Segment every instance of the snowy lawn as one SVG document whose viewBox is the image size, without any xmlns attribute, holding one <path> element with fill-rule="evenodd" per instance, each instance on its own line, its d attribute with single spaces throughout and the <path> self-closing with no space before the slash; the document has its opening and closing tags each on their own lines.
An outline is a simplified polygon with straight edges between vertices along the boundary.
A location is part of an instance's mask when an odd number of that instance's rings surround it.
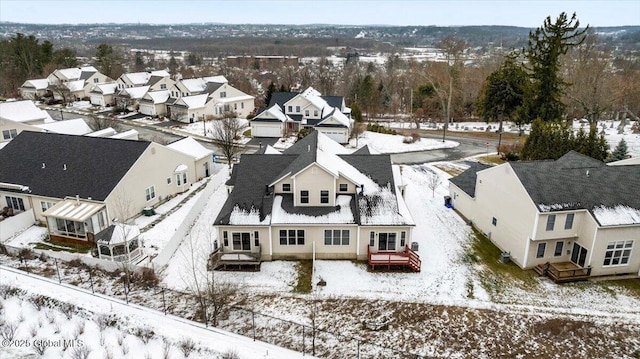
<svg viewBox="0 0 640 359">
<path fill-rule="evenodd" d="M 205 136 L 210 138 L 214 138 L 214 128 L 217 124 L 216 120 L 211 120 L 204 123 L 201 121 L 196 122 L 172 127 L 178 130 L 202 136 Z M 245 119 L 238 118 L 239 123 L 243 126 L 246 126 L 243 131 L 249 129 L 249 121 Z M 243 144 L 249 142 L 251 138 L 242 136 L 241 136 L 237 143 Z"/>
<path fill-rule="evenodd" d="M 15 247 L 31 247 L 37 243 L 44 240 L 48 233 L 47 227 L 31 226 L 22 232 L 7 240 L 5 244 Z"/>
<path fill-rule="evenodd" d="M 206 180 L 203 180 L 193 183 L 189 189 L 183 193 L 179 194 L 172 198 L 168 201 L 157 207 L 154 210 L 156 214 L 151 216 L 140 216 L 135 219 L 135 223 L 139 228 L 143 228 L 159 218 L 162 215 L 172 210 L 181 202 L 192 193 L 206 183 Z"/>
<path fill-rule="evenodd" d="M 421 151 L 457 147 L 459 143 L 452 141 L 447 141 L 443 142 L 438 140 L 423 138 L 413 143 L 404 143 L 405 136 L 399 135 L 390 135 L 367 131 L 366 130 L 363 136 L 357 140 L 357 147 L 359 148 L 367 145 L 374 151 L 380 153 L 397 153 Z M 356 139 L 351 139 L 349 144 L 352 148 L 356 147 Z"/>
</svg>

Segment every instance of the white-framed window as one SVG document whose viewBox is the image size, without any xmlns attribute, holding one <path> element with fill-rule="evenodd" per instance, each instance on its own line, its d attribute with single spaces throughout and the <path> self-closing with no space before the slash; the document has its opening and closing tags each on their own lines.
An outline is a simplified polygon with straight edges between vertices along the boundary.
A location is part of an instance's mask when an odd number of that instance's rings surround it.
<svg viewBox="0 0 640 359">
<path fill-rule="evenodd" d="M 241 102 L 241 109 L 244 109 L 245 105 L 244 107 L 244 102 Z"/>
<path fill-rule="evenodd" d="M 626 241 L 616 241 L 608 242 L 604 260 L 603 266 L 608 266 L 627 265 L 629 261 L 631 254 L 633 244 L 633 240 L 628 240 Z"/>
<path fill-rule="evenodd" d="M 182 174 L 183 184 L 187 184 L 187 174 L 186 172 Z"/>
<path fill-rule="evenodd" d="M 41 209 L 43 213 L 50 208 L 53 207 L 54 203 L 52 202 L 44 201 L 40 201 Z"/>
<path fill-rule="evenodd" d="M 98 77 L 97 79 L 96 77 L 94 80 L 94 83 L 98 83 L 99 81 Z"/>
<path fill-rule="evenodd" d="M 220 92 L 220 98 L 226 98 L 226 91 L 222 91 L 224 92 Z"/>
<path fill-rule="evenodd" d="M 288 113 L 292 113 L 293 111 L 293 107 L 292 106 L 288 106 Z"/>
<path fill-rule="evenodd" d="M 339 184 L 339 191 L 342 192 L 347 192 L 348 190 L 348 184 Z"/>
<path fill-rule="evenodd" d="M 562 255 L 562 253 L 564 245 L 564 241 L 559 241 L 555 243 L 554 256 L 557 257 Z"/>
<path fill-rule="evenodd" d="M 307 190 L 301 190 L 300 193 L 300 203 L 309 203 L 309 191 Z"/>
<path fill-rule="evenodd" d="M 160 89 L 165 90 L 167 87 L 167 85 L 165 84 L 161 84 L 160 87 Z"/>
<path fill-rule="evenodd" d="M 318 115 L 318 110 L 314 110 L 314 116 L 317 117 Z"/>
<path fill-rule="evenodd" d="M 228 247 L 229 243 L 228 242 L 228 231 L 223 231 L 223 245 L 226 247 Z"/>
<path fill-rule="evenodd" d="M 323 204 L 328 204 L 329 202 L 329 191 L 327 190 L 324 190 L 320 191 L 320 202 Z"/>
<path fill-rule="evenodd" d="M 337 230 L 324 230 L 324 245 L 349 245 L 350 230 Z"/>
<path fill-rule="evenodd" d="M 3 138 L 5 140 L 9 140 L 15 138 L 17 135 L 17 130 L 15 129 L 11 129 L 7 130 L 3 130 L 2 132 Z"/>
<path fill-rule="evenodd" d="M 305 116 L 308 117 L 309 115 L 309 110 L 305 110 Z"/>
<path fill-rule="evenodd" d="M 296 113 L 300 113 L 301 109 L 300 111 L 300 106 L 296 106 Z"/>
<path fill-rule="evenodd" d="M 552 231 L 554 230 L 556 215 L 554 214 L 547 216 L 546 231 Z"/>
<path fill-rule="evenodd" d="M 572 213 L 570 213 L 566 215 L 566 216 L 564 228 L 566 230 L 572 229 L 574 218 L 574 214 Z"/>
<path fill-rule="evenodd" d="M 25 211 L 25 208 L 24 203 L 22 198 L 10 196 L 6 196 L 6 199 L 7 207 L 12 209 L 15 210 Z"/>
<path fill-rule="evenodd" d="M 257 231 L 254 231 L 254 245 L 255 247 L 259 247 L 260 246 L 259 233 L 261 232 Z"/>
<path fill-rule="evenodd" d="M 280 245 L 304 245 L 305 239 L 305 230 L 288 229 L 288 230 L 283 229 L 279 231 L 279 241 Z"/>
<path fill-rule="evenodd" d="M 374 247 L 375 243 L 375 232 L 371 231 L 370 234 L 370 238 L 369 245 L 370 247 Z"/>
<path fill-rule="evenodd" d="M 406 245 L 406 232 L 404 231 L 402 231 L 401 234 L 400 247 L 405 247 Z"/>
<path fill-rule="evenodd" d="M 546 247 L 546 243 L 542 242 L 544 243 L 539 243 L 537 249 L 536 258 L 544 258 Z"/>
<path fill-rule="evenodd" d="M 234 110 L 237 110 L 237 103 L 234 103 Z"/>
<path fill-rule="evenodd" d="M 291 190 L 291 184 L 285 183 L 286 184 L 282 184 L 282 191 L 285 192 L 290 192 Z"/>
<path fill-rule="evenodd" d="M 149 201 L 150 201 L 156 197 L 155 191 L 155 187 L 153 186 L 151 186 L 145 189 L 146 200 Z"/>
<path fill-rule="evenodd" d="M 179 187 L 182 183 L 181 179 L 181 175 L 179 174 L 177 174 L 176 177 L 176 182 Z"/>
<path fill-rule="evenodd" d="M 493 226 L 497 226 L 497 218 L 493 217 L 492 220 L 492 224 Z"/>
<path fill-rule="evenodd" d="M 250 233 L 248 232 L 234 232 L 233 234 L 232 232 L 233 246 L 233 250 L 240 251 L 249 251 L 250 249 Z"/>
<path fill-rule="evenodd" d="M 378 250 L 384 251 L 385 250 L 395 250 L 396 248 L 396 239 L 397 235 L 394 231 L 390 233 L 378 233 Z"/>
</svg>

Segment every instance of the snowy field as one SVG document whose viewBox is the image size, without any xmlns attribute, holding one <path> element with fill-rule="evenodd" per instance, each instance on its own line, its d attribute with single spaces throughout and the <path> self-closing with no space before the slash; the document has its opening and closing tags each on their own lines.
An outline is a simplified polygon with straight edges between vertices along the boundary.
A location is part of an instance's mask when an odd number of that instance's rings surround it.
<svg viewBox="0 0 640 359">
<path fill-rule="evenodd" d="M 351 138 L 349 145 L 355 148 L 357 142 L 357 148 L 360 148 L 366 145 L 374 152 L 387 154 L 431 150 L 436 149 L 457 147 L 459 143 L 452 141 L 447 141 L 443 142 L 438 140 L 423 138 L 413 143 L 404 143 L 405 136 L 384 134 L 369 131 L 365 131 L 362 137 L 357 140 Z"/>
<path fill-rule="evenodd" d="M 172 127 L 178 130 L 197 135 L 204 136 L 211 138 L 214 138 L 215 128 L 217 124 L 217 120 L 211 120 L 204 123 L 201 121 L 196 122 Z M 243 132 L 249 129 L 249 121 L 245 119 L 238 118 L 239 123 L 244 127 Z M 241 145 L 247 142 L 252 138 L 241 136 L 238 141 Z"/>
</svg>

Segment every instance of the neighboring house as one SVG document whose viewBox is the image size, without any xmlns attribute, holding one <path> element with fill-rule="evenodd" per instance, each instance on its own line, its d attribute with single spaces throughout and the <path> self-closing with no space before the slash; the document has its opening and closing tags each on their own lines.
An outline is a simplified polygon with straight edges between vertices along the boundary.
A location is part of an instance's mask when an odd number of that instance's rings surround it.
<svg viewBox="0 0 640 359">
<path fill-rule="evenodd" d="M 599 161 L 572 151 L 557 160 L 512 162 L 493 167 L 480 167 L 476 165 L 450 180 L 450 195 L 454 207 L 503 251 L 510 253 L 510 258 L 522 268 L 535 268 L 541 273 L 547 272 L 555 281 L 584 279 L 590 276 L 629 274 L 640 275 L 640 197 L 637 192 L 640 187 L 640 165 L 608 166 Z"/>
<path fill-rule="evenodd" d="M 159 97 L 163 97 L 165 92 L 174 86 L 175 81 L 170 78 L 170 74 L 164 70 L 156 71 L 127 73 L 121 75 L 116 82 L 117 88 L 117 93 L 115 101 L 118 109 L 134 111 L 138 110 L 139 103 L 144 103 L 144 107 L 139 110 L 143 113 L 152 116 L 162 116 L 166 111 L 166 99 L 162 102 L 158 102 Z M 155 95 L 147 96 L 147 93 L 155 93 Z"/>
<path fill-rule="evenodd" d="M 261 117 L 264 110 L 260 110 L 251 121 L 252 137 L 281 137 L 277 135 L 283 131 L 287 134 L 297 133 L 301 128 L 314 128 L 340 143 L 347 143 L 352 125 L 351 115 L 351 109 L 345 106 L 344 99 L 339 96 L 323 96 L 311 87 L 300 93 L 290 92 L 279 92 L 273 93 L 268 107 L 271 113 Z M 281 112 L 288 117 L 286 121 L 273 121 L 274 104 L 278 106 Z"/>
<path fill-rule="evenodd" d="M 72 242 L 92 240 L 94 235 L 109 226 L 115 218 L 121 223 L 138 214 L 146 207 L 156 206 L 166 199 L 186 190 L 195 179 L 191 174 L 194 170 L 194 161 L 192 157 L 153 142 L 128 140 L 24 131 L 3 148 L 0 153 L 0 201 L 15 212 L 32 212 L 33 219 L 48 224 L 50 237 Z M 180 177 L 180 186 L 176 183 Z"/>
<path fill-rule="evenodd" d="M 118 90 L 122 90 L 126 88 L 150 86 L 152 91 L 159 90 L 165 90 L 169 88 L 173 85 L 174 81 L 170 79 L 170 74 L 164 70 L 159 70 L 157 71 L 126 73 L 122 74 L 116 81 Z"/>
<path fill-rule="evenodd" d="M 277 104 L 275 104 L 269 108 L 265 109 L 254 117 L 250 122 L 253 137 L 275 137 L 279 138 L 284 136 L 289 132 L 291 132 L 295 122 L 283 112 L 282 108 Z"/>
<path fill-rule="evenodd" d="M 115 103 L 115 96 L 117 89 L 117 83 L 113 82 L 108 83 L 101 83 L 94 85 L 89 93 L 90 101 L 92 105 L 101 106 L 113 106 Z"/>
<path fill-rule="evenodd" d="M 254 97 L 247 94 L 229 85 L 227 79 L 223 76 L 213 76 L 200 78 L 184 79 L 177 81 L 170 90 L 171 99 L 167 100 L 167 110 L 168 116 L 175 120 L 183 122 L 193 122 L 208 117 L 220 116 L 227 112 L 235 112 L 238 117 L 247 117 L 254 109 Z M 207 99 L 203 101 L 199 96 L 206 95 Z"/>
<path fill-rule="evenodd" d="M 54 122 L 54 121 L 46 111 L 40 109 L 30 100 L 24 100 L 20 101 L 12 101 L 0 102 L 0 143 L 13 139 L 21 132 L 27 130 L 38 130 L 33 126 Z"/>
<path fill-rule="evenodd" d="M 29 129 L 30 131 L 45 132 L 49 132 L 61 134 L 76 135 L 84 135 L 94 132 L 87 124 L 83 118 L 79 118 L 77 119 L 72 119 L 52 122 L 39 125 L 35 125 L 36 129 Z"/>
<path fill-rule="evenodd" d="M 23 83 L 19 90 L 23 99 L 35 100 L 39 99 L 43 97 L 47 94 L 49 84 L 48 79 L 38 79 L 28 80 Z"/>
<path fill-rule="evenodd" d="M 194 161 L 194 167 L 193 178 L 199 180 L 205 177 L 209 177 L 212 173 L 213 167 L 213 158 L 214 152 L 206 148 L 191 137 L 186 137 L 169 144 L 166 147 L 183 153 L 192 157 Z"/>
<path fill-rule="evenodd" d="M 166 115 L 166 108 L 167 102 L 170 98 L 170 90 L 160 90 L 158 91 L 151 91 L 147 92 L 144 96 L 139 102 L 139 112 L 146 115 L 155 117 L 162 116 Z"/>
<path fill-rule="evenodd" d="M 58 69 L 51 73 L 47 78 L 49 85 L 49 90 L 52 91 L 54 98 L 62 100 L 80 100 L 88 96 L 92 88 L 97 84 L 111 81 L 113 80 L 101 73 L 94 66 L 86 66 L 77 68 Z M 66 94 L 70 94 L 70 97 Z"/>
<path fill-rule="evenodd" d="M 610 166 L 614 166 L 633 165 L 640 165 L 640 157 L 632 157 L 623 160 L 619 160 L 614 162 L 606 163 Z"/>
<path fill-rule="evenodd" d="M 368 260 L 371 265 L 397 260 L 415 270 L 421 270 L 418 256 L 410 248 L 414 223 L 398 188 L 401 182 L 399 169 L 392 167 L 389 155 L 370 155 L 366 147 L 352 154 L 346 154 L 345 148 L 316 130 L 280 154 L 268 149 L 262 154 L 242 155 L 240 163 L 235 166 L 228 184 L 231 192 L 214 223 L 218 228 L 218 237 L 222 243 L 214 243 L 214 248 L 219 248 L 219 264 L 247 263 L 265 260 L 310 258 Z"/>
<path fill-rule="evenodd" d="M 115 98 L 116 107 L 120 110 L 137 111 L 139 107 L 140 102 L 148 92 L 150 87 L 148 86 L 142 86 L 140 87 L 132 87 L 123 89 L 119 91 Z"/>
</svg>

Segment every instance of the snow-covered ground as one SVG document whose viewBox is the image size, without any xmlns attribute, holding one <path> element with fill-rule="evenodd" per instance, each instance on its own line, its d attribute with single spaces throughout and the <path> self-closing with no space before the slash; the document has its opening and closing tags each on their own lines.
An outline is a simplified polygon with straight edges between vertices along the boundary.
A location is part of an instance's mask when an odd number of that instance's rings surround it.
<svg viewBox="0 0 640 359">
<path fill-rule="evenodd" d="M 365 131 L 362 137 L 357 140 L 351 139 L 349 145 L 355 148 L 357 143 L 358 148 L 362 147 L 366 145 L 375 152 L 382 153 L 398 153 L 420 151 L 457 147 L 460 143 L 452 141 L 447 141 L 443 142 L 438 140 L 423 138 L 413 143 L 404 143 L 405 136 L 384 134 L 369 131 Z"/>
<path fill-rule="evenodd" d="M 202 136 L 205 136 L 210 138 L 214 138 L 215 127 L 218 123 L 216 120 L 206 121 L 207 122 L 200 121 L 188 124 L 173 127 L 176 129 L 186 132 Z M 249 121 L 245 119 L 237 118 L 238 122 L 246 128 L 242 131 L 249 129 Z M 238 142 L 243 144 L 251 140 L 250 138 L 241 136 Z"/>
<path fill-rule="evenodd" d="M 122 301 L 70 286 L 62 286 L 51 280 L 34 277 L 6 268 L 0 268 L 0 290 L 2 297 L 0 301 L 0 321 L 4 340 L 0 349 L 0 359 L 37 357 L 46 359 L 63 358 L 133 358 L 231 358 L 233 353 L 238 358 L 301 358 L 302 354 L 217 329 L 206 328 L 202 325 L 136 305 L 127 305 Z M 189 341 L 194 345 L 188 354 L 185 348 Z M 6 337 L 11 327 L 15 333 L 10 340 Z"/>
</svg>

